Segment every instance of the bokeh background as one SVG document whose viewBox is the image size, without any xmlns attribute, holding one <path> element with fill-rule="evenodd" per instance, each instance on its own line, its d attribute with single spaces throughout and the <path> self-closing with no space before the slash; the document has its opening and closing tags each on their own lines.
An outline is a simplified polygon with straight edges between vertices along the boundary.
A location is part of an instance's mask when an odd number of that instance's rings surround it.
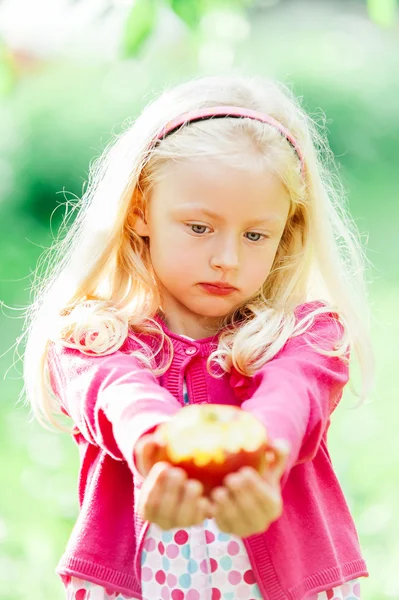
<svg viewBox="0 0 399 600">
<path fill-rule="evenodd" d="M 371 264 L 368 276 L 377 370 L 376 387 L 369 404 L 353 411 L 353 398 L 348 390 L 334 417 L 329 437 L 333 461 L 357 526 L 370 577 L 362 581 L 363 600 L 397 600 L 399 596 L 399 545 L 398 424 L 397 363 L 399 324 L 398 306 L 399 150 L 399 18 L 396 0 L 313 0 L 1 0 L 0 5 L 0 279 L 2 309 L 0 315 L 0 461 L 0 600 L 62 600 L 63 590 L 54 571 L 77 514 L 77 452 L 69 435 L 46 431 L 31 420 L 28 409 L 18 399 L 21 391 L 23 342 L 17 347 L 35 270 L 65 217 L 85 188 L 91 161 L 98 157 L 108 140 L 163 88 L 195 75 L 236 71 L 275 77 L 291 85 L 313 117 L 327 127 L 329 139 L 348 198 L 348 205 L 360 231 Z"/>
</svg>

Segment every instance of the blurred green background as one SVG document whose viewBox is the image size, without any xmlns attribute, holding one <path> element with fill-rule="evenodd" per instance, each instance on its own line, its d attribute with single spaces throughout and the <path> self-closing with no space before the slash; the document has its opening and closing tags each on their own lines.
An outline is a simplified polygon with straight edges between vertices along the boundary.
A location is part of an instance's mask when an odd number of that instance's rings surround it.
<svg viewBox="0 0 399 600">
<path fill-rule="evenodd" d="M 144 0 L 52 1 L 4 0 L 0 4 L 0 286 L 1 378 L 0 429 L 0 600 L 61 600 L 64 592 L 54 571 L 77 514 L 77 483 L 78 455 L 69 436 L 48 432 L 30 420 L 28 409 L 17 402 L 21 387 L 23 343 L 17 354 L 14 347 L 23 327 L 23 310 L 29 303 L 32 274 L 44 249 L 50 245 L 62 218 L 85 188 L 90 162 L 98 156 L 108 140 L 160 90 L 194 75 L 235 71 L 275 77 L 291 85 L 315 120 L 326 123 L 330 144 L 337 160 L 340 176 L 348 193 L 348 204 L 364 240 L 372 267 L 369 274 L 377 373 L 376 387 L 369 404 L 352 411 L 353 398 L 348 390 L 334 416 L 329 438 L 334 464 L 356 523 L 371 577 L 362 581 L 363 600 L 390 600 L 399 598 L 399 544 L 398 427 L 399 421 L 396 372 L 399 328 L 398 303 L 399 280 L 397 238 L 399 222 L 399 80 L 398 76 L 399 50 L 398 9 L 395 0 L 303 2 L 299 0 Z"/>
</svg>

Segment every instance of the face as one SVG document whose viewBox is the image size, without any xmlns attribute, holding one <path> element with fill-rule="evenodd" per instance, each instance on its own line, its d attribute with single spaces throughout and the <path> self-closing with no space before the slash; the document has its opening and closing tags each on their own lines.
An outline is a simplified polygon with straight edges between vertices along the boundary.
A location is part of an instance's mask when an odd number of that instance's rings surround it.
<svg viewBox="0 0 399 600">
<path fill-rule="evenodd" d="M 256 293 L 264 283 L 270 271 L 288 216 L 290 205 L 289 193 L 277 175 L 263 171 L 237 169 L 210 160 L 193 163 L 187 162 L 169 166 L 162 180 L 154 185 L 145 219 L 137 218 L 136 229 L 138 234 L 149 238 L 151 260 L 161 290 L 162 306 L 168 326 L 172 331 L 198 339 L 216 332 L 221 319 Z"/>
</svg>

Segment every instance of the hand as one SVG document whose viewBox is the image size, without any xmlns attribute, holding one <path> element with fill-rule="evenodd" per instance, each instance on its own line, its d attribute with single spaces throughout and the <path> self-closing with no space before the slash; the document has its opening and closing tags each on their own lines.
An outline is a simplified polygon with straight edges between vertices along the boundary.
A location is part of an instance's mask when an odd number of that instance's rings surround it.
<svg viewBox="0 0 399 600">
<path fill-rule="evenodd" d="M 142 436 L 137 442 L 135 446 L 134 455 L 138 471 L 143 477 L 147 476 L 153 466 L 157 461 L 160 449 L 164 447 L 164 443 L 156 436 L 156 433 L 150 433 Z"/>
<path fill-rule="evenodd" d="M 203 496 L 203 484 L 197 480 L 187 479 L 187 475 L 183 469 L 172 467 L 168 462 L 157 462 L 151 469 L 143 483 L 140 493 L 138 510 L 143 519 L 155 524 L 164 530 L 188 527 L 201 524 L 205 518 L 211 518 L 213 513 L 210 501 Z"/>
<path fill-rule="evenodd" d="M 284 472 L 289 452 L 287 445 L 282 445 L 277 444 L 268 448 L 268 472 L 262 477 L 253 467 L 245 467 L 234 473 L 229 474 L 224 480 L 224 486 L 214 489 L 211 494 L 211 498 L 214 504 L 212 508 L 217 526 L 221 531 L 239 536 L 243 538 L 248 536 L 265 532 L 273 521 L 277 520 L 283 513 L 283 504 L 281 494 L 280 481 Z"/>
</svg>

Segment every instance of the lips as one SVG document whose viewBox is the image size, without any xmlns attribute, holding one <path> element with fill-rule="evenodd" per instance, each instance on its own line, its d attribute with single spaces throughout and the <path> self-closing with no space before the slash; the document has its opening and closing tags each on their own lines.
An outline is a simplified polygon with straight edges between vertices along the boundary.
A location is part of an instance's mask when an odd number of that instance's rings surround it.
<svg viewBox="0 0 399 600">
<path fill-rule="evenodd" d="M 203 282 L 203 285 L 208 285 L 216 287 L 223 289 L 232 289 L 232 290 L 236 289 L 235 287 L 223 282 Z"/>
<path fill-rule="evenodd" d="M 217 295 L 227 295 L 232 293 L 238 289 L 226 283 L 220 282 L 205 282 L 199 284 L 206 292 Z"/>
</svg>

